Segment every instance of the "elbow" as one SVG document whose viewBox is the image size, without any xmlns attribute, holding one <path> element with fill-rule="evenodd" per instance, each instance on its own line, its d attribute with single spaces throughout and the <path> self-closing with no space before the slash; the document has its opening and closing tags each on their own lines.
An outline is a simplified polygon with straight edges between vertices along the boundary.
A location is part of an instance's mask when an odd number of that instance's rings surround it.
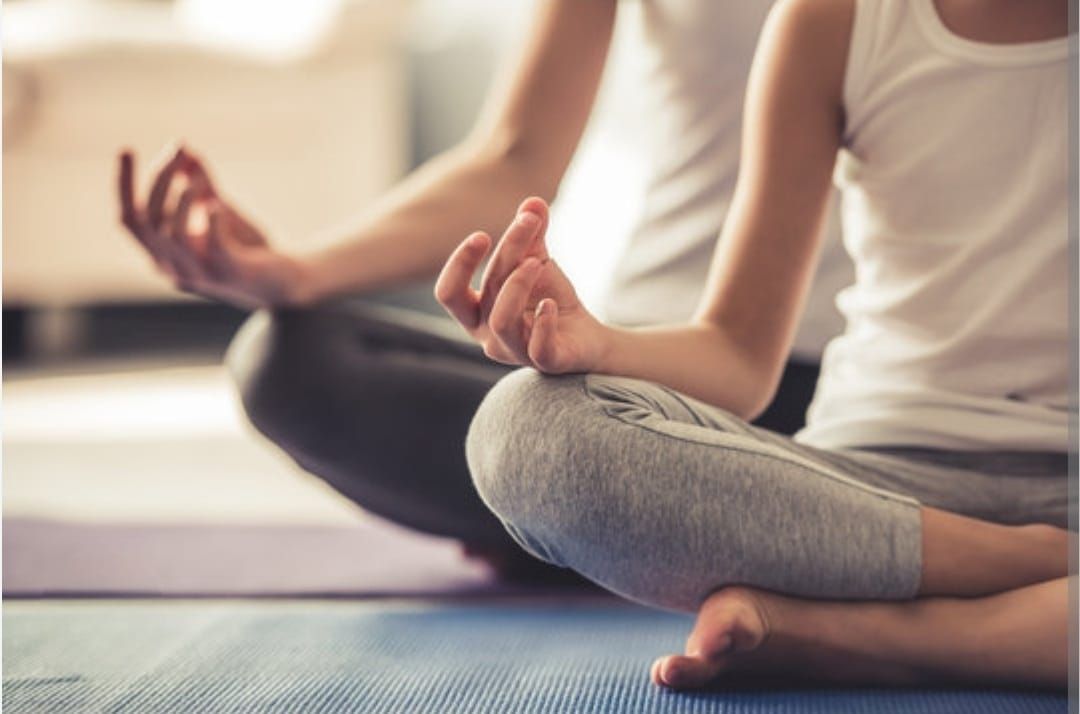
<svg viewBox="0 0 1080 714">
<path fill-rule="evenodd" d="M 734 413 L 740 418 L 747 422 L 753 422 L 765 412 L 775 396 L 775 389 L 771 391 L 760 390 L 760 394 L 754 395 L 747 399 L 745 407 Z"/>
<path fill-rule="evenodd" d="M 774 349 L 772 345 L 759 344 L 755 346 L 752 339 L 740 338 L 728 327 L 716 321 L 699 315 L 695 320 L 699 328 L 711 333 L 711 341 L 719 350 L 717 358 L 719 362 L 727 364 L 726 375 L 720 388 L 721 392 L 715 403 L 745 421 L 752 421 L 764 413 L 772 402 L 779 388 L 784 366 L 784 358 L 781 350 Z"/>
<path fill-rule="evenodd" d="M 777 390 L 776 385 L 771 383 L 764 377 L 758 378 L 751 377 L 741 381 L 741 387 L 735 399 L 729 399 L 729 404 L 723 405 L 734 415 L 747 422 L 752 422 L 764 413 L 774 398 Z"/>
<path fill-rule="evenodd" d="M 755 420 L 765 412 L 777 396 L 784 370 L 784 359 L 759 358 L 752 363 L 757 368 L 752 370 L 752 376 L 747 381 L 748 386 L 747 390 L 744 410 L 736 415 L 748 422 Z"/>
</svg>

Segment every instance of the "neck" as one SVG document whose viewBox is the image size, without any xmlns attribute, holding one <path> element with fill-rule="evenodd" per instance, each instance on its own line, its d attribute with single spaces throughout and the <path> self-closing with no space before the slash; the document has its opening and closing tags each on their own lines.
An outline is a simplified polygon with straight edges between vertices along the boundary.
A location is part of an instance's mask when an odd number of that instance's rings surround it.
<svg viewBox="0 0 1080 714">
<path fill-rule="evenodd" d="M 991 44 L 1014 44 L 1043 41 L 1068 36 L 1068 0 L 932 0 L 944 24 L 955 34 L 969 40 Z"/>
</svg>

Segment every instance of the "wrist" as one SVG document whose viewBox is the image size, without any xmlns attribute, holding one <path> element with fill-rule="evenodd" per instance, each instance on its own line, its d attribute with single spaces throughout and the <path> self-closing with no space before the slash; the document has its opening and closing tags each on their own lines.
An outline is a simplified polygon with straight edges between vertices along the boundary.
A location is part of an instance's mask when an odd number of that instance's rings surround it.
<svg viewBox="0 0 1080 714">
<path fill-rule="evenodd" d="M 287 263 L 286 273 L 282 289 L 281 302 L 284 307 L 303 308 L 318 302 L 326 297 L 320 277 L 320 267 L 318 261 L 311 255 L 290 255 L 286 257 Z"/>
<path fill-rule="evenodd" d="M 619 352 L 619 345 L 622 331 L 616 328 L 597 321 L 598 330 L 597 351 L 594 363 L 589 371 L 606 374 L 619 374 L 616 359 Z"/>
</svg>

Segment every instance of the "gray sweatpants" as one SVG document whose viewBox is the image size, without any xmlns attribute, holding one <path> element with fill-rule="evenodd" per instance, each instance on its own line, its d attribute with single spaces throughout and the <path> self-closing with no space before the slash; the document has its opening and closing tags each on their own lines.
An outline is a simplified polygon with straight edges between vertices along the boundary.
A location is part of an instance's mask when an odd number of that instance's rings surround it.
<svg viewBox="0 0 1080 714">
<path fill-rule="evenodd" d="M 518 576 L 564 575 L 522 551 L 476 494 L 466 463 L 464 444 L 470 421 L 487 391 L 513 369 L 487 359 L 480 348 L 440 311 L 441 317 L 364 301 L 330 304 L 303 310 L 259 311 L 245 324 L 231 346 L 227 359 L 244 407 L 254 426 L 302 466 L 365 510 L 411 528 L 464 541 L 472 547 L 500 555 L 505 575 L 509 558 L 522 570 Z M 757 423 L 776 431 L 794 431 L 800 424 L 816 380 L 817 366 L 791 362 L 786 368 L 776 400 Z M 430 288 L 420 296 L 406 292 L 389 298 L 416 306 L 418 296 L 431 301 Z"/>
<path fill-rule="evenodd" d="M 502 379 L 486 396 L 471 424 L 465 451 L 477 490 L 516 541 L 539 558 L 577 571 L 614 592 L 653 606 L 692 611 L 719 586 L 741 583 L 811 598 L 897 599 L 915 596 L 921 580 L 921 504 L 1002 523 L 1046 522 L 1066 528 L 1068 519 L 1067 458 L 1065 454 L 1018 452 L 952 452 L 920 449 L 820 450 L 753 426 L 722 410 L 649 382 L 601 375 L 547 376 L 521 369 Z"/>
</svg>

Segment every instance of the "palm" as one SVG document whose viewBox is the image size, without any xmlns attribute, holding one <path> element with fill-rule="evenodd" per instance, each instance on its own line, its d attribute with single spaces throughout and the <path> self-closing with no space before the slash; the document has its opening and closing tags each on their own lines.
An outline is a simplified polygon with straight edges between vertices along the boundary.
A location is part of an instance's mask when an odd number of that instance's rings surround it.
<svg viewBox="0 0 1080 714">
<path fill-rule="evenodd" d="M 262 232 L 227 203 L 221 202 L 217 205 L 219 218 L 215 227 L 216 237 L 207 232 L 203 250 L 203 263 L 215 267 L 207 273 L 202 292 L 212 297 L 247 306 L 273 305 L 284 302 L 294 280 L 295 267 L 291 259 L 274 249 Z"/>
</svg>

